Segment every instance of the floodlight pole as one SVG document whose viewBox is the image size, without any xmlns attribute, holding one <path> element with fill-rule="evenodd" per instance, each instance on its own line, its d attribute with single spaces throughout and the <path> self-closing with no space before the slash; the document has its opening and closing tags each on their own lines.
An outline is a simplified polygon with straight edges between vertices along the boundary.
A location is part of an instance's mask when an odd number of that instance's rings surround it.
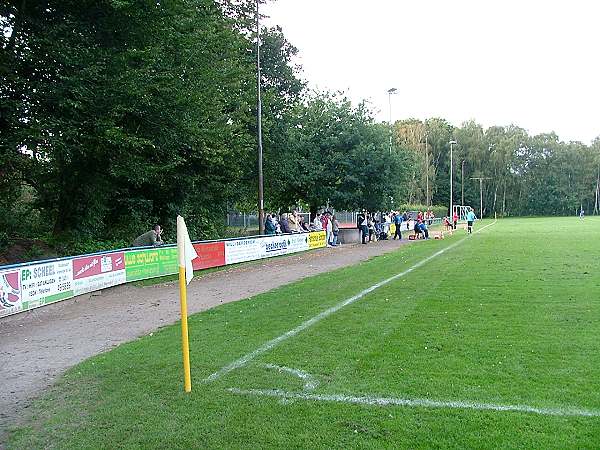
<svg viewBox="0 0 600 450">
<path fill-rule="evenodd" d="M 461 163 L 461 205 L 463 206 L 465 205 L 464 198 L 464 166 L 465 160 L 463 159 Z"/>
<path fill-rule="evenodd" d="M 391 88 L 386 92 L 388 92 L 389 112 L 390 135 L 389 138 L 389 152 L 391 155 L 392 151 L 393 132 L 392 119 L 392 111 L 391 100 L 391 96 L 397 92 L 397 88 Z"/>
<path fill-rule="evenodd" d="M 260 55 L 260 38 L 259 5 L 259 0 L 256 0 L 256 9 L 257 55 L 256 65 L 257 67 L 257 116 L 258 150 L 258 181 L 259 213 L 258 222 L 259 220 L 259 234 L 263 235 L 265 231 L 264 214 L 264 201 L 263 178 L 263 157 L 262 134 L 262 114 L 261 91 L 261 78 Z"/>
<path fill-rule="evenodd" d="M 453 140 L 449 142 L 450 146 L 450 194 L 449 192 L 450 202 L 449 216 L 452 220 L 453 214 L 453 145 L 455 145 L 458 143 L 454 140 Z"/>
<path fill-rule="evenodd" d="M 430 206 L 429 193 L 429 168 L 428 147 L 428 133 L 426 129 L 425 132 L 425 144 L 426 166 L 426 206 L 428 207 Z"/>
<path fill-rule="evenodd" d="M 492 178 L 488 177 L 471 177 L 472 180 L 479 180 L 480 188 L 480 214 L 479 218 L 482 219 L 483 217 L 483 203 L 482 192 L 483 180 L 487 180 Z"/>
</svg>

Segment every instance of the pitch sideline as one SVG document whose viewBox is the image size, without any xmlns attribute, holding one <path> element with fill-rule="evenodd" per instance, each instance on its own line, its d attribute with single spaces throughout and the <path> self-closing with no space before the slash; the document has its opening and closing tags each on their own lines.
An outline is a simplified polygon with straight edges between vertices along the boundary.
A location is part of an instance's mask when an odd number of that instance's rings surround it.
<svg viewBox="0 0 600 450">
<path fill-rule="evenodd" d="M 466 401 L 442 401 L 419 398 L 410 399 L 406 398 L 359 396 L 332 394 L 314 394 L 306 392 L 300 393 L 288 392 L 276 389 L 248 389 L 230 388 L 226 390 L 234 394 L 250 396 L 264 396 L 277 398 L 283 400 L 295 400 L 318 401 L 375 406 L 398 406 L 432 408 L 447 408 L 458 409 L 487 410 L 499 412 L 516 412 L 529 413 L 550 416 L 600 417 L 600 410 L 565 407 L 546 408 L 523 405 L 516 405 L 485 403 Z"/>
</svg>

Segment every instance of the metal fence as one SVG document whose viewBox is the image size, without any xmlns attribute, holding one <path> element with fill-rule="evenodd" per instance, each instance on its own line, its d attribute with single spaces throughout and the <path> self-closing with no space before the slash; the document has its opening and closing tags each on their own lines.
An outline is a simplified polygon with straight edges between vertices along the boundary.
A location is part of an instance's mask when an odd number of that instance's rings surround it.
<svg viewBox="0 0 600 450">
<path fill-rule="evenodd" d="M 259 227 L 257 213 L 229 212 L 226 217 L 226 225 L 232 227 L 251 229 L 258 229 Z M 359 213 L 355 211 L 337 211 L 332 209 L 330 210 L 336 217 L 340 225 L 348 227 L 350 225 L 355 226 L 357 222 L 357 217 Z M 303 218 L 305 223 L 309 224 L 311 222 L 310 213 L 306 212 L 298 212 Z M 412 219 L 416 218 L 418 211 L 408 211 L 409 217 Z M 436 218 L 433 224 L 441 223 L 441 218 Z M 463 219 L 461 215 L 461 220 Z"/>
<path fill-rule="evenodd" d="M 251 213 L 229 212 L 226 217 L 226 225 L 231 227 L 248 228 L 254 228 L 258 229 L 258 215 L 255 213 Z"/>
</svg>

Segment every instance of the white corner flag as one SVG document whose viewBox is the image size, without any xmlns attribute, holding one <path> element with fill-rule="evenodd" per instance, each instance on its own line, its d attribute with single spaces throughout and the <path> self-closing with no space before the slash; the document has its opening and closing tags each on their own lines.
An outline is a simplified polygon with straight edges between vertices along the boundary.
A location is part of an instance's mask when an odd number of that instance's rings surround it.
<svg viewBox="0 0 600 450">
<path fill-rule="evenodd" d="M 198 257 L 196 251 L 191 242 L 183 217 L 177 215 L 177 242 L 179 265 L 180 268 L 185 268 L 185 274 L 186 284 L 189 284 L 193 277 L 193 270 L 192 261 Z"/>
</svg>

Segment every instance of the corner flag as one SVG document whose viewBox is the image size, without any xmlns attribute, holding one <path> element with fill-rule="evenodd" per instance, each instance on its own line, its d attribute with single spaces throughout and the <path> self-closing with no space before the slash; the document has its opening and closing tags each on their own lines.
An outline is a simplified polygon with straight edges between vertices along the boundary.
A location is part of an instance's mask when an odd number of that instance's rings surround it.
<svg viewBox="0 0 600 450">
<path fill-rule="evenodd" d="M 189 343 L 187 317 L 187 286 L 193 277 L 193 272 L 192 261 L 198 256 L 191 242 L 183 217 L 177 215 L 177 244 L 178 254 L 179 276 L 180 301 L 181 311 L 182 350 L 183 355 L 184 375 L 184 386 L 185 392 L 191 392 L 191 381 L 189 351 Z"/>
<path fill-rule="evenodd" d="M 191 242 L 183 217 L 179 216 L 177 218 L 177 243 L 179 262 L 179 267 L 185 268 L 185 274 L 186 284 L 189 284 L 193 277 L 193 272 L 192 261 L 198 257 L 196 251 Z"/>
</svg>

